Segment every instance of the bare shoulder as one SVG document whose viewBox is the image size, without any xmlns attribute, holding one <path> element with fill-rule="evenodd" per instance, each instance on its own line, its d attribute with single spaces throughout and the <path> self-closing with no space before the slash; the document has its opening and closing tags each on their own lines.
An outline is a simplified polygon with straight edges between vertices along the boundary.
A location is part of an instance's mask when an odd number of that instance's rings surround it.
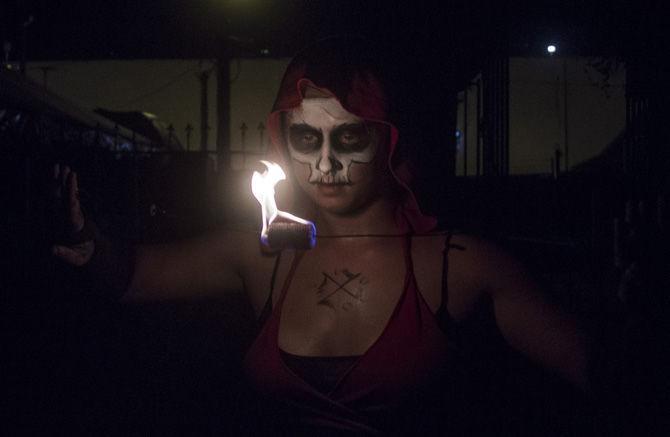
<svg viewBox="0 0 670 437">
<path fill-rule="evenodd" d="M 520 267 L 516 260 L 505 250 L 498 245 L 477 236 L 458 232 L 449 235 L 448 241 L 443 241 L 447 256 L 443 268 L 447 269 L 446 273 L 448 296 L 447 308 L 452 317 L 457 320 L 464 320 L 474 311 L 487 295 L 494 297 L 491 293 L 509 288 L 509 280 L 505 280 L 505 276 L 516 277 Z"/>
<path fill-rule="evenodd" d="M 450 251 L 449 261 L 461 274 L 481 289 L 490 292 L 494 292 L 500 284 L 510 279 L 526 274 L 523 264 L 508 251 L 497 244 L 476 236 L 465 234 L 454 234 L 451 240 L 453 251 Z"/>
<path fill-rule="evenodd" d="M 505 252 L 497 245 L 481 237 L 464 233 L 454 232 L 450 240 L 450 244 L 465 256 L 476 258 L 483 258 L 505 256 Z"/>
<path fill-rule="evenodd" d="M 483 293 L 491 298 L 497 326 L 508 344 L 544 366 L 557 372 L 573 383 L 583 388 L 587 387 L 586 376 L 586 353 L 589 340 L 587 335 L 582 331 L 577 320 L 561 308 L 553 304 L 521 261 L 499 246 L 475 237 L 459 235 L 454 237 L 453 243 L 462 246 L 466 250 L 454 252 L 454 264 L 461 264 L 461 269 L 468 278 L 476 282 Z"/>
<path fill-rule="evenodd" d="M 447 309 L 451 316 L 458 320 L 465 319 L 473 310 L 484 295 L 486 290 L 491 268 L 496 263 L 494 258 L 501 256 L 495 246 L 482 239 L 470 235 L 459 233 L 444 232 L 426 236 L 418 236 L 413 239 L 412 248 L 415 276 L 420 290 L 430 308 L 435 312 L 442 303 L 442 299 L 447 299 Z"/>
<path fill-rule="evenodd" d="M 506 293 L 510 290 L 519 290 L 529 288 L 524 280 L 525 272 L 522 265 L 507 251 L 498 245 L 480 237 L 458 232 L 450 233 L 446 232 L 427 236 L 415 236 L 412 241 L 412 254 L 415 276 L 420 290 L 430 308 L 434 311 L 438 309 L 446 292 L 448 296 L 447 309 L 456 320 L 466 319 L 487 294 L 493 297 Z M 447 282 L 445 290 L 444 278 Z"/>
<path fill-rule="evenodd" d="M 413 253 L 427 254 L 434 257 L 443 253 L 446 248 L 451 258 L 453 252 L 455 258 L 459 258 L 464 260 L 479 261 L 512 258 L 507 252 L 497 245 L 480 237 L 460 232 L 445 232 L 447 231 L 423 236 L 417 236 L 413 238 Z"/>
<path fill-rule="evenodd" d="M 414 273 L 417 284 L 424 298 L 432 311 L 435 313 L 441 304 L 442 298 L 442 272 L 444 259 L 443 255 L 447 236 L 447 232 L 428 235 L 413 236 L 412 241 L 412 256 Z"/>
</svg>

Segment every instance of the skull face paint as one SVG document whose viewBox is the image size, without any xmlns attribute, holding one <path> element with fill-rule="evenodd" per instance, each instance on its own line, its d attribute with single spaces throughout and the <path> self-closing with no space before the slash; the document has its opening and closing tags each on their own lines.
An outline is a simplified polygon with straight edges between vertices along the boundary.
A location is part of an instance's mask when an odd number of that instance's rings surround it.
<svg viewBox="0 0 670 437">
<path fill-rule="evenodd" d="M 310 172 L 308 180 L 309 184 L 340 185 L 347 185 L 357 182 L 351 178 L 351 164 L 368 164 L 374 159 L 378 144 L 374 131 L 360 118 L 346 111 L 336 99 L 332 98 L 311 98 L 303 100 L 301 106 L 288 113 L 288 147 L 291 158 L 296 161 L 309 166 Z"/>
</svg>

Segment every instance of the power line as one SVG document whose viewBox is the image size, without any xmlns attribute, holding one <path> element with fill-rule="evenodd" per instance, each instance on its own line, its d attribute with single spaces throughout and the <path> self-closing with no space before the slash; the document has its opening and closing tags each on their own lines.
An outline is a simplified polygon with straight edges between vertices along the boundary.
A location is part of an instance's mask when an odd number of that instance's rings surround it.
<svg viewBox="0 0 670 437">
<path fill-rule="evenodd" d="M 194 72 L 199 68 L 196 67 L 191 67 L 184 71 L 153 90 L 132 99 L 126 102 L 123 106 L 129 106 L 140 101 L 152 96 L 162 91 L 175 83 L 181 79 L 188 74 Z"/>
</svg>

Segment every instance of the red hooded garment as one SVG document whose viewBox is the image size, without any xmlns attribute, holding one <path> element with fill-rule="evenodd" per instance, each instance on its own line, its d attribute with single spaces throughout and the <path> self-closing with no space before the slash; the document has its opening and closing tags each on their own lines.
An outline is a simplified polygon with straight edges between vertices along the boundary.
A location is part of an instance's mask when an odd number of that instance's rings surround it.
<svg viewBox="0 0 670 437">
<path fill-rule="evenodd" d="M 302 254 L 296 256 L 279 298 L 246 356 L 244 366 L 250 381 L 261 394 L 270 399 L 282 418 L 296 425 L 300 430 L 325 435 L 348 433 L 372 435 L 406 432 L 420 415 L 419 410 L 436 406 L 431 395 L 443 394 L 444 387 L 436 383 L 446 369 L 448 344 L 444 330 L 419 292 L 414 276 L 411 257 L 411 238 L 407 237 L 404 246 L 406 269 L 404 290 L 382 334 L 362 356 L 354 358 L 335 386 L 324 392 L 306 381 L 288 365 L 278 345 L 278 335 L 282 303 Z M 376 70 L 374 59 L 358 39 L 330 39 L 322 42 L 299 54 L 290 64 L 283 79 L 269 122 L 270 134 L 278 157 L 286 165 L 288 156 L 281 132 L 281 113 L 300 106 L 306 86 L 324 91 L 335 96 L 346 110 L 364 119 L 388 125 L 391 131 L 389 167 L 399 136 L 388 96 Z M 399 224 L 411 234 L 429 231 L 435 226 L 435 220 L 422 214 L 407 184 L 407 175 L 392 167 L 393 174 L 404 194 L 396 216 Z M 287 435 L 295 435 L 296 430 L 292 429 Z"/>
<path fill-rule="evenodd" d="M 300 106 L 307 88 L 322 90 L 328 94 L 334 96 L 347 111 L 367 121 L 385 124 L 390 128 L 390 135 L 388 164 L 392 174 L 401 189 L 402 196 L 397 215 L 398 224 L 404 229 L 408 223 L 410 232 L 423 233 L 432 230 L 436 224 L 436 220 L 422 213 L 409 186 L 411 175 L 405 164 L 393 165 L 399 134 L 397 127 L 397 116 L 388 89 L 383 82 L 380 62 L 365 41 L 357 38 L 332 38 L 321 42 L 298 54 L 288 66 L 282 81 L 271 113 L 268 118 L 268 125 L 270 137 L 276 158 L 282 162 L 284 169 L 288 169 L 288 153 L 281 127 L 282 114 Z"/>
</svg>

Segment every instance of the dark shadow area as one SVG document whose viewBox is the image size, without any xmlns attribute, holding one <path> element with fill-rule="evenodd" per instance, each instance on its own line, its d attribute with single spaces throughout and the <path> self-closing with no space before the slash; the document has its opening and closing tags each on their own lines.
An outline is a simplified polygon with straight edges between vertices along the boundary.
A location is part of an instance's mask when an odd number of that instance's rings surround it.
<svg viewBox="0 0 670 437">
<path fill-rule="evenodd" d="M 580 39 L 575 27 L 584 27 L 589 38 L 580 54 L 614 56 L 626 65 L 626 128 L 620 144 L 582 168 L 554 175 L 512 176 L 505 168 L 504 113 L 504 75 L 499 74 L 502 57 L 519 52 L 533 54 L 524 38 L 538 29 L 533 24 L 515 34 L 513 22 L 534 20 L 521 6 L 513 18 L 495 8 L 450 5 L 435 14 L 409 3 L 399 12 L 386 5 L 381 13 L 366 1 L 368 15 L 350 17 L 331 2 L 317 13 L 292 5 L 264 28 L 261 37 L 281 57 L 304 45 L 305 38 L 351 31 L 382 39 L 391 53 L 389 75 L 400 83 L 399 98 L 406 108 L 402 154 L 414 160 L 419 171 L 414 181 L 422 204 L 449 229 L 481 235 L 501 245 L 526 263 L 554 302 L 581 318 L 593 336 L 592 394 L 588 397 L 505 346 L 488 305 L 458 328 L 466 349 L 449 401 L 435 406 L 439 423 L 430 423 L 417 432 L 432 436 L 438 428 L 446 435 L 577 436 L 670 436 L 670 222 L 670 129 L 670 81 L 662 39 L 667 28 L 648 2 L 634 10 L 620 1 L 579 19 L 566 39 Z M 240 362 L 257 329 L 251 307 L 241 293 L 214 300 L 124 306 L 108 298 L 50 255 L 50 248 L 64 224 L 58 222 L 49 179 L 54 162 L 67 163 L 79 173 L 84 210 L 108 236 L 132 243 L 168 242 L 197 235 L 239 219 L 239 212 L 222 210 L 218 183 L 230 176 L 222 166 L 214 173 L 208 155 L 155 148 L 119 150 L 116 135 L 45 110 L 21 107 L 7 89 L 0 89 L 0 288 L 2 292 L 2 388 L 2 435 L 272 435 L 275 410 L 254 396 L 245 383 Z M 212 34 L 194 41 L 172 32 L 173 15 L 167 13 L 159 20 L 168 31 L 147 30 L 149 41 L 107 38 L 118 32 L 119 23 L 100 24 L 102 12 L 77 30 L 93 27 L 108 53 L 131 47 L 129 58 L 152 55 L 166 32 L 179 41 L 170 56 L 196 53 L 203 58 L 224 56 L 209 47 L 226 40 L 218 20 L 222 13 L 209 14 L 191 10 L 182 26 Z M 482 118 L 482 175 L 454 177 L 457 92 L 480 71 L 491 86 Z M 76 32 L 66 54 L 87 60 L 94 52 Z M 51 23 L 35 35 L 45 40 L 44 56 L 59 38 L 46 38 L 58 23 Z M 154 9 L 144 5 L 131 21 L 143 28 Z M 408 29 L 397 24 L 394 17 L 411 9 L 412 21 Z M 120 23 L 133 12 L 117 10 Z M 378 18 L 368 29 L 365 19 L 373 16 Z M 336 27 L 351 20 L 357 28 Z"/>
<path fill-rule="evenodd" d="M 45 194 L 48 178 L 33 177 L 30 221 L 20 221 L 21 208 L 13 209 L 5 228 L 3 243 L 20 256 L 4 258 L 3 272 L 6 348 L 4 377 L 6 381 L 5 409 L 12 419 L 5 424 L 20 433 L 47 432 L 55 428 L 71 434 L 141 435 L 145 433 L 250 435 L 267 434 L 273 411 L 253 396 L 244 382 L 240 362 L 257 329 L 251 309 L 242 295 L 231 295 L 217 300 L 138 305 L 123 305 L 109 301 L 84 285 L 74 270 L 59 264 L 49 255 L 51 220 Z M 597 403 L 506 347 L 494 324 L 490 306 L 482 307 L 475 317 L 458 327 L 464 343 L 470 345 L 452 400 L 444 405 L 446 425 L 467 435 L 631 435 L 644 430 L 648 436 L 662 425 L 666 383 L 662 358 L 663 335 L 658 335 L 666 322 L 662 299 L 653 309 L 646 304 L 624 305 L 615 297 L 620 276 L 601 259 L 594 258 L 591 234 L 580 227 L 584 209 L 570 192 L 568 181 L 506 179 L 504 183 L 478 185 L 454 178 L 449 199 L 463 206 L 444 220 L 493 239 L 526 262 L 556 302 L 583 318 L 598 335 L 596 381 L 602 384 Z M 70 159 L 79 170 L 90 197 L 88 210 L 111 236 L 139 241 L 167 241 L 200 233 L 219 224 L 195 201 L 193 209 L 160 216 L 134 215 L 138 208 L 129 207 L 128 192 L 136 199 L 151 199 L 152 183 L 142 183 L 139 197 L 132 184 L 116 182 L 129 179 L 128 156 L 72 149 Z M 34 175 L 48 174 L 49 159 L 5 159 L 7 181 L 21 181 L 28 162 Z M 193 179 L 189 170 L 193 157 L 159 156 L 165 180 Z M 189 192 L 203 192 L 194 188 L 161 191 L 166 212 Z M 569 194 L 574 201 L 571 216 L 556 215 L 554 198 Z M 132 167 L 143 169 L 139 181 L 151 174 L 151 165 Z M 11 194 L 19 198 L 27 186 L 19 183 Z M 487 218 L 486 209 L 496 211 L 494 223 Z M 464 200 L 476 201 L 477 206 L 467 206 Z"/>
</svg>

